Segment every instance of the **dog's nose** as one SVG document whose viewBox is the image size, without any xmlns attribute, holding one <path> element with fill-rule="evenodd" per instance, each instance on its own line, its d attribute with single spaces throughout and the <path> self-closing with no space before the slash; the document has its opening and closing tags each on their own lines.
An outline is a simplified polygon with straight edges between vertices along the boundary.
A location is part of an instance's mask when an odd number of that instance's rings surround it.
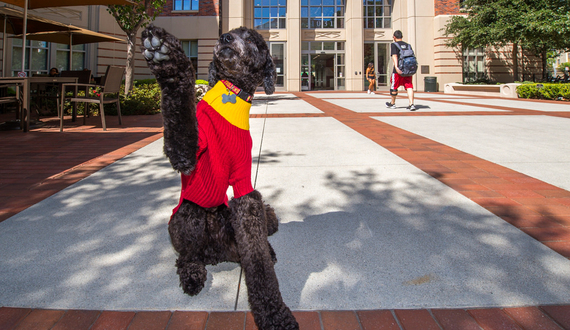
<svg viewBox="0 0 570 330">
<path fill-rule="evenodd" d="M 228 33 L 225 34 L 224 34 L 220 37 L 220 41 L 224 44 L 231 43 L 233 40 L 234 39 L 232 35 Z"/>
</svg>

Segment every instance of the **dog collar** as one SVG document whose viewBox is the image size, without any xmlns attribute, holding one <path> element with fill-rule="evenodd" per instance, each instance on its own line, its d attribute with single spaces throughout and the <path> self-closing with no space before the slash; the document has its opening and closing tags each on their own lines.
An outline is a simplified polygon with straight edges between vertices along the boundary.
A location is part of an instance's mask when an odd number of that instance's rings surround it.
<svg viewBox="0 0 570 330">
<path fill-rule="evenodd" d="M 231 91 L 236 95 L 246 102 L 251 103 L 253 96 L 250 94 L 242 90 L 230 82 L 225 80 L 221 80 L 222 83 Z M 235 104 L 235 97 L 232 101 L 231 96 L 231 95 L 226 99 L 230 102 Z"/>
<path fill-rule="evenodd" d="M 243 100 L 242 98 L 236 98 L 236 94 L 231 91 L 219 80 L 216 85 L 204 95 L 202 101 L 208 103 L 211 107 L 231 124 L 241 129 L 249 130 L 249 114 L 252 104 Z M 228 101 L 228 98 L 233 98 L 234 102 Z"/>
</svg>

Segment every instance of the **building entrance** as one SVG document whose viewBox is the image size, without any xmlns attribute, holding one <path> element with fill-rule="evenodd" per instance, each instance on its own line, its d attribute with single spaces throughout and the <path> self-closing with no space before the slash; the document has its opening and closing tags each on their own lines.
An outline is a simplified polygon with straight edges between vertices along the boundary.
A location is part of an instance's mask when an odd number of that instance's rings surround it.
<svg viewBox="0 0 570 330">
<path fill-rule="evenodd" d="M 303 42 L 301 61 L 301 85 L 303 91 L 314 90 L 345 90 L 345 65 L 344 42 Z"/>
<path fill-rule="evenodd" d="M 390 74 L 392 69 L 390 54 L 390 43 L 382 42 L 377 42 L 373 43 L 364 43 L 364 65 L 363 72 L 366 72 L 366 69 L 369 63 L 373 63 L 375 70 L 377 87 L 381 87 L 388 86 Z M 365 90 L 367 89 L 369 84 L 364 76 L 364 82 Z"/>
</svg>

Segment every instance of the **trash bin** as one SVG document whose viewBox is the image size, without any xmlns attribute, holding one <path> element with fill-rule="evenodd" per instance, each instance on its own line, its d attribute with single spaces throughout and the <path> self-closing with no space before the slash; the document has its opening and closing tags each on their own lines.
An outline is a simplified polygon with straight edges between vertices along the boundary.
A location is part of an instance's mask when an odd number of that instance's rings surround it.
<svg viewBox="0 0 570 330">
<path fill-rule="evenodd" d="M 424 92 L 437 92 L 437 77 L 424 77 Z"/>
</svg>

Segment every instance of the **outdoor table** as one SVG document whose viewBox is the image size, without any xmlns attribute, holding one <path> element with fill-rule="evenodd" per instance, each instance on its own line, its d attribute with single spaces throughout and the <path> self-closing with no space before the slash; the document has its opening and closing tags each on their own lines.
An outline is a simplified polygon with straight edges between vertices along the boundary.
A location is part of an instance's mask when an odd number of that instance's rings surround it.
<svg viewBox="0 0 570 330">
<path fill-rule="evenodd" d="M 18 88 L 16 92 L 22 103 L 22 112 L 20 115 L 21 129 L 25 132 L 29 131 L 30 123 L 30 103 L 31 97 L 30 88 L 30 84 L 41 84 L 54 83 L 58 84 L 65 83 L 77 83 L 78 77 L 0 77 L 0 84 L 9 85 L 14 85 Z"/>
</svg>

